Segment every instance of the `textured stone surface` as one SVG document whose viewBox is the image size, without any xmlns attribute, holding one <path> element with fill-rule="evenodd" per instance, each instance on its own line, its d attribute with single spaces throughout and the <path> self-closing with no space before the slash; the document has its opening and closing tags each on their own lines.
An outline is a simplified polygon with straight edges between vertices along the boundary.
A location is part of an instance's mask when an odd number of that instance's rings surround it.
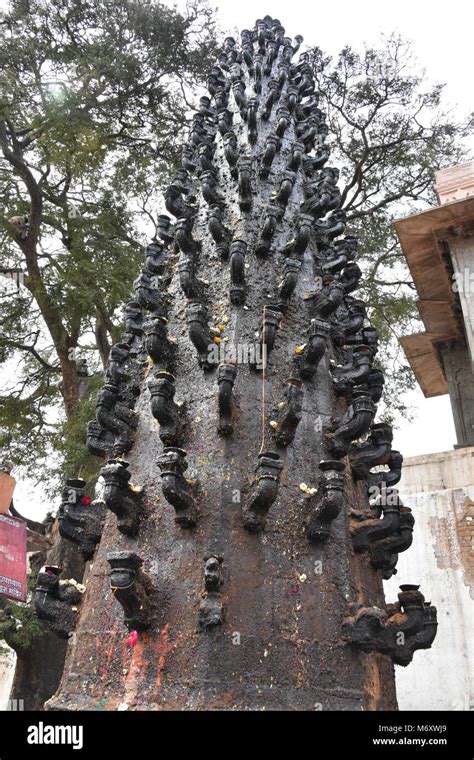
<svg viewBox="0 0 474 760">
<path fill-rule="evenodd" d="M 195 482 L 200 515 L 195 529 L 177 527 L 174 509 L 162 496 L 157 460 L 163 450 L 158 424 L 151 414 L 149 393 L 144 376 L 135 410 L 140 415 L 133 448 L 127 456 L 134 485 L 143 488 L 145 505 L 136 538 L 118 532 L 115 515 L 108 513 L 102 538 L 90 570 L 79 621 L 58 695 L 49 703 L 49 709 L 241 709 L 363 710 L 396 708 L 393 666 L 387 655 L 359 653 L 343 634 L 343 621 L 353 603 L 384 607 L 382 583 L 366 554 L 354 555 L 349 530 L 349 507 L 368 510 L 366 482 L 352 482 L 346 458 L 346 504 L 332 524 L 327 543 L 309 544 L 304 524 L 311 511 L 311 501 L 304 497 L 299 485 L 317 486 L 320 460 L 331 458 L 323 447 L 322 424 L 344 411 L 347 401 L 334 395 L 329 367 L 331 357 L 341 364 L 341 352 L 329 347 L 312 379 L 304 381 L 303 415 L 290 446 L 277 449 L 272 433 L 270 411 L 281 400 L 286 381 L 294 372 L 295 348 L 305 342 L 310 319 L 304 297 L 315 290 L 314 254 L 316 246 L 313 238 L 303 257 L 295 292 L 283 317 L 265 375 L 244 364 L 239 365 L 233 391 L 235 406 L 232 436 L 218 435 L 217 369 L 205 372 L 199 368 L 196 351 L 189 339 L 186 321 L 187 300 L 175 274 L 169 287 L 168 335 L 175 343 L 175 402 L 183 408 L 184 431 L 180 444 L 187 452 L 187 479 Z M 252 147 L 247 143 L 247 125 L 241 120 L 231 92 L 229 99 L 239 150 L 252 158 L 253 207 L 249 213 L 240 211 L 236 182 L 223 155 L 223 140 L 217 133 L 214 162 L 219 172 L 218 192 L 226 199 L 222 218 L 230 237 L 247 242 L 245 304 L 229 303 L 230 263 L 221 259 L 207 227 L 208 205 L 197 190 L 199 207 L 192 234 L 199 243 L 197 275 L 201 280 L 212 328 L 224 325 L 220 345 L 254 343 L 265 305 L 273 303 L 282 276 L 285 244 L 295 237 L 304 176 L 301 169 L 266 258 L 255 255 L 268 203 L 274 202 L 296 138 L 293 119 L 285 133 L 266 181 L 257 177 L 265 138 L 275 130 L 275 104 L 269 121 L 258 120 L 258 140 Z M 143 568 L 156 590 L 153 623 L 132 648 L 127 642 L 122 610 L 112 597 L 106 553 L 129 549 L 144 559 Z M 283 464 L 278 497 L 269 510 L 264 531 L 253 535 L 243 528 L 242 509 L 250 494 L 259 450 L 277 451 Z M 199 609 L 205 595 L 203 576 L 204 559 L 210 555 L 222 557 L 222 582 L 218 598 L 223 607 L 223 624 L 200 630 Z M 167 256 L 168 272 L 175 271 L 178 254 L 172 248 Z M 265 395 L 265 442 L 261 435 L 262 390 Z M 260 108 L 265 100 L 268 77 L 264 77 Z"/>
</svg>

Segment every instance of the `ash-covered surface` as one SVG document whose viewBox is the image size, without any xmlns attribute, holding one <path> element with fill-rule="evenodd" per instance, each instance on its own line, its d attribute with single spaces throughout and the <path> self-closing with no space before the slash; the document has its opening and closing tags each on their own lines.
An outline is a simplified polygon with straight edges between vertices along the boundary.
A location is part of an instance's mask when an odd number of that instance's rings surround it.
<svg viewBox="0 0 474 760">
<path fill-rule="evenodd" d="M 144 510 L 136 539 L 117 532 L 115 515 L 108 513 L 102 538 L 89 573 L 85 597 L 60 688 L 48 709 L 141 710 L 157 709 L 222 710 L 352 710 L 396 708 L 393 666 L 388 656 L 358 653 L 344 636 L 343 623 L 353 602 L 384 607 L 381 579 L 364 554 L 354 556 L 349 531 L 349 508 L 368 509 L 365 482 L 353 483 L 346 457 L 346 504 L 331 525 L 330 539 L 317 545 L 309 542 L 304 527 L 314 502 L 299 488 L 304 482 L 310 489 L 318 484 L 320 460 L 331 458 L 323 447 L 321 424 L 342 413 L 348 401 L 334 397 L 328 360 L 341 358 L 330 345 L 311 380 L 304 381 L 303 413 L 293 441 L 285 448 L 277 448 L 272 435 L 271 410 L 280 403 L 287 379 L 295 374 L 295 348 L 304 344 L 311 317 L 304 297 L 315 290 L 314 252 L 317 246 L 312 239 L 304 254 L 295 291 L 281 321 L 265 375 L 265 446 L 261 439 L 262 372 L 240 364 L 232 393 L 235 403 L 232 435 L 218 435 L 217 370 L 200 370 L 186 322 L 187 301 L 175 273 L 169 289 L 168 336 L 176 342 L 175 402 L 183 407 L 184 433 L 180 444 L 187 452 L 187 480 L 195 481 L 199 515 L 196 528 L 184 529 L 175 524 L 175 511 L 162 495 L 158 458 L 163 451 L 158 422 L 151 416 L 149 391 L 144 377 L 136 406 L 139 422 L 132 451 L 127 455 L 134 485 L 144 488 Z M 259 180 L 258 169 L 266 136 L 275 130 L 275 104 L 269 121 L 259 119 L 256 145 L 247 144 L 247 124 L 241 119 L 230 92 L 229 104 L 240 151 L 252 156 L 253 209 L 247 213 L 239 209 L 237 184 L 224 157 L 222 136 L 217 133 L 214 163 L 218 168 L 218 190 L 225 199 L 224 223 L 231 237 L 247 241 L 245 304 L 229 303 L 230 263 L 221 259 L 207 227 L 208 205 L 198 191 L 199 207 L 192 235 L 202 246 L 196 257 L 212 328 L 223 327 L 220 345 L 255 343 L 264 305 L 275 303 L 275 291 L 282 276 L 285 244 L 296 236 L 299 207 L 303 199 L 304 174 L 301 169 L 266 259 L 255 255 L 266 210 L 277 191 L 295 142 L 294 119 L 286 130 L 267 180 Z M 131 646 L 120 605 L 111 596 L 107 552 L 130 549 L 144 560 L 143 569 L 154 585 L 152 624 Z M 242 510 L 248 500 L 260 448 L 277 452 L 283 462 L 278 497 L 269 509 L 264 532 L 253 534 L 244 529 Z M 204 565 L 208 556 L 222 557 L 219 599 L 223 607 L 223 623 L 202 629 L 199 625 L 199 608 L 205 594 Z M 253 84 L 247 83 L 248 98 Z"/>
</svg>

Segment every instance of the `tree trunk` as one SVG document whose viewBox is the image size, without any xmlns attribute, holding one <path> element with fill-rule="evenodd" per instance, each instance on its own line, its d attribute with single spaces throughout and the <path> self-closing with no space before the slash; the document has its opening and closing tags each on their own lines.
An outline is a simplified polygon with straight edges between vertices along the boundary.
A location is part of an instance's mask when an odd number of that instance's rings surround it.
<svg viewBox="0 0 474 760">
<path fill-rule="evenodd" d="M 79 381 L 76 360 L 69 357 L 68 351 L 62 351 L 58 353 L 61 367 L 64 405 L 67 419 L 71 419 L 76 411 L 77 403 L 79 399 Z"/>
<path fill-rule="evenodd" d="M 105 501 L 110 510 L 82 605 L 75 646 L 70 649 L 59 694 L 49 704 L 49 709 L 396 709 L 390 608 L 386 613 L 380 570 L 368 544 L 362 551 L 353 538 L 375 526 L 378 537 L 398 537 L 367 499 L 372 466 L 390 462 L 387 426 L 371 426 L 382 381 L 374 365 L 376 334 L 364 320 L 363 305 L 351 296 L 361 272 L 353 265 L 354 240 L 340 237 L 344 228 L 334 169 L 322 170 L 329 153 L 324 143 L 325 125 L 305 59 L 290 65 L 295 50 L 277 21 L 267 18 L 242 35 L 242 50 L 228 37 L 219 64 L 208 77 L 212 101 L 202 99 L 183 158 L 183 167 L 165 194 L 167 210 L 178 218 L 172 231 L 165 216 L 160 219 L 160 242 L 147 248 L 145 269 L 136 284 L 136 298 L 146 316 L 142 341 L 136 301 L 127 308 L 128 381 L 118 374 L 99 401 L 97 416 L 107 455 L 129 453 L 129 469 L 120 459 L 104 467 Z M 139 377 L 138 430 L 134 431 L 131 385 Z M 360 633 L 366 617 L 383 631 L 380 639 Z M 129 489 L 128 474 L 144 494 Z M 127 639 L 128 631 L 137 629 L 139 640 Z M 128 398 L 128 418 L 120 404 Z M 370 433 L 365 447 L 356 441 Z"/>
<path fill-rule="evenodd" d="M 62 321 L 60 313 L 46 290 L 38 264 L 36 235 L 20 244 L 27 264 L 28 278 L 26 285 L 36 301 L 51 337 L 60 364 L 62 379 L 64 404 L 66 416 L 69 420 L 73 417 L 79 397 L 79 380 L 76 362 L 74 355 L 74 350 L 77 344 L 68 334 Z"/>
<path fill-rule="evenodd" d="M 36 637 L 32 645 L 25 649 L 20 649 L 16 652 L 17 656 L 14 679 L 11 692 L 11 700 L 22 700 L 25 711 L 41 711 L 45 702 L 55 694 L 61 679 L 67 648 L 67 641 L 56 639 L 47 631 L 46 633 Z"/>
</svg>

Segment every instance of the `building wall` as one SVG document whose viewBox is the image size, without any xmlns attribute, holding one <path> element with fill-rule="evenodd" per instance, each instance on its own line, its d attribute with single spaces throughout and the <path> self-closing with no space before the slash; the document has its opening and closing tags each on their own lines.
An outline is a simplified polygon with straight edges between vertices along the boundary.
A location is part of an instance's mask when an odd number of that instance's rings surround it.
<svg viewBox="0 0 474 760">
<path fill-rule="evenodd" d="M 422 709 L 431 710 L 461 710 L 474 709 L 474 653 L 472 644 L 474 583 L 474 446 L 446 452 L 414 457 L 405 461 L 399 490 L 405 505 L 412 508 L 416 521 L 412 548 L 400 555 L 397 575 L 385 583 L 387 601 L 395 601 L 400 583 L 419 583 L 423 591 L 438 609 L 438 634 L 431 649 L 417 651 L 409 668 L 396 666 L 397 695 L 400 710 Z"/>
<path fill-rule="evenodd" d="M 0 651 L 0 711 L 4 711 L 8 708 L 8 704 L 10 697 L 10 692 L 13 680 L 15 667 L 15 662 L 16 658 L 14 652 L 11 650 L 8 651 L 6 645 L 2 644 L 2 648 Z"/>
<path fill-rule="evenodd" d="M 463 322 L 471 368 L 474 370 L 474 281 L 473 273 L 474 263 L 474 236 L 468 237 L 461 237 L 450 242 L 450 248 L 454 271 L 457 277 L 457 291 L 459 296 L 463 318 Z"/>
</svg>

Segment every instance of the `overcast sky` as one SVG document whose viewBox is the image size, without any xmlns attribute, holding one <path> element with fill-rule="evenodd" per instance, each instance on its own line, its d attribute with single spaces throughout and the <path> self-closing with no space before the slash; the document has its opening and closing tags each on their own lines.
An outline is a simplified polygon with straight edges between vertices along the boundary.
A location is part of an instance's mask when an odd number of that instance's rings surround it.
<svg viewBox="0 0 474 760">
<path fill-rule="evenodd" d="M 214 2 L 210 4 L 217 7 L 221 28 L 231 32 L 253 26 L 255 19 L 269 14 L 280 19 L 289 36 L 303 34 L 306 44 L 320 46 L 327 54 L 336 55 L 343 46 L 362 47 L 364 43 L 378 45 L 382 34 L 389 34 L 394 31 L 411 40 L 421 69 L 425 67 L 428 81 L 446 83 L 446 101 L 463 116 L 472 108 L 472 61 L 473 5 L 457 0 L 444 4 L 406 0 L 388 3 L 378 0 L 366 0 L 310 3 L 299 0 L 288 2 L 281 0 L 243 0 Z M 402 422 L 394 432 L 394 448 L 401 450 L 405 457 L 451 449 L 456 440 L 448 396 L 426 400 L 418 389 L 408 395 L 407 401 L 415 409 L 415 421 L 411 423 Z M 30 516 L 38 515 L 38 492 L 25 482 L 18 485 L 16 497 L 17 506 Z"/>
<path fill-rule="evenodd" d="M 398 0 L 394 2 L 385 2 L 378 0 L 338 0 L 334 2 L 307 2 L 300 0 L 285 2 L 281 0 L 243 0 L 214 2 L 210 4 L 217 7 L 221 25 L 225 28 L 250 28 L 256 19 L 267 14 L 279 18 L 289 36 L 302 35 L 307 45 L 317 45 L 330 54 L 336 55 L 344 45 L 360 46 L 365 42 L 376 45 L 382 35 L 397 31 L 404 37 L 413 41 L 415 50 L 421 65 L 425 67 L 431 79 L 447 84 L 447 90 L 453 103 L 459 104 L 463 111 L 472 109 L 472 39 L 474 15 L 474 5 L 464 0 L 453 0 L 448 3 L 427 2 L 423 0 Z"/>
<path fill-rule="evenodd" d="M 365 44 L 378 46 L 382 37 L 396 31 L 413 43 L 413 48 L 421 70 L 425 69 L 427 79 L 432 83 L 445 83 L 445 102 L 463 118 L 473 108 L 472 63 L 472 34 L 474 18 L 473 4 L 462 0 L 454 0 L 446 4 L 416 0 L 400 0 L 388 3 L 378 0 L 343 0 L 313 3 L 301 0 L 240 0 L 233 2 L 226 0 L 211 3 L 216 8 L 221 28 L 230 32 L 252 27 L 256 19 L 268 14 L 279 19 L 289 36 L 302 35 L 307 46 L 317 45 L 334 57 L 346 45 L 361 49 Z M 406 403 L 413 407 L 415 415 L 414 422 L 400 421 L 394 432 L 393 448 L 401 451 L 406 456 L 449 450 L 456 441 L 450 403 L 448 395 L 427 400 L 418 389 L 406 395 Z M 166 1 L 166 5 L 182 7 L 183 3 Z"/>
</svg>

